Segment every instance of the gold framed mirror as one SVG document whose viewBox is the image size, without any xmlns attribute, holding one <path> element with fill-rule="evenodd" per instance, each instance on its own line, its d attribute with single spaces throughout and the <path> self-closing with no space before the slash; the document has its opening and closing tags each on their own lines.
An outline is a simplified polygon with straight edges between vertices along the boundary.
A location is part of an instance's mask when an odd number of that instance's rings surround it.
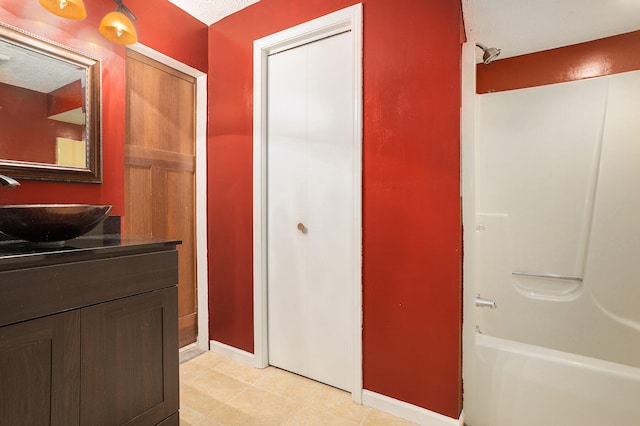
<svg viewBox="0 0 640 426">
<path fill-rule="evenodd" d="M 0 173 L 22 179 L 98 183 L 102 182 L 101 107 L 101 68 L 99 60 L 64 46 L 0 23 Z"/>
</svg>

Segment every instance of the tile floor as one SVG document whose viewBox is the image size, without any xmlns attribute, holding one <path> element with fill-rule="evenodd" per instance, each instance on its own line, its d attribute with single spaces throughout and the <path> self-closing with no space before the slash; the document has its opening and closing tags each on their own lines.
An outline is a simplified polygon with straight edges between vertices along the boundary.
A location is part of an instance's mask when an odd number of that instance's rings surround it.
<svg viewBox="0 0 640 426">
<path fill-rule="evenodd" d="M 415 424 L 377 410 L 354 403 L 348 393 L 276 368 L 257 369 L 232 360 L 212 352 L 206 352 L 180 365 L 180 426 L 223 425 L 298 425 L 302 426 L 325 425 L 367 425 L 403 426 Z"/>
</svg>

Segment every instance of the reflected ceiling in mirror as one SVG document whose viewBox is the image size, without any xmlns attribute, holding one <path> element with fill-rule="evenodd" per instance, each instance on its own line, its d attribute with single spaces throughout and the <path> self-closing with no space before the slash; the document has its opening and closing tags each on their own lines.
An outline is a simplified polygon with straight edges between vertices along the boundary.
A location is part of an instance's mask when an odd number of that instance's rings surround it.
<svg viewBox="0 0 640 426">
<path fill-rule="evenodd" d="M 101 183 L 101 77 L 99 60 L 63 46 L 0 23 L 0 173 L 24 179 L 67 181 Z"/>
</svg>

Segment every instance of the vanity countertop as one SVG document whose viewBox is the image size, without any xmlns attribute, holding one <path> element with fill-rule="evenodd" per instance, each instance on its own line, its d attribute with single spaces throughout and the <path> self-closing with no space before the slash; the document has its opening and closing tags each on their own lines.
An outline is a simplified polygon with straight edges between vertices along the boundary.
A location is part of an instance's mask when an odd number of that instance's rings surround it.
<svg viewBox="0 0 640 426">
<path fill-rule="evenodd" d="M 63 246 L 53 247 L 44 247 L 35 243 L 19 240 L 10 240 L 0 241 L 0 271 L 5 271 L 47 265 L 81 261 L 88 259 L 95 259 L 117 255 L 137 254 L 166 249 L 173 250 L 180 241 L 174 240 L 163 240 L 143 237 L 129 236 L 124 236 L 116 234 L 108 235 L 89 235 L 67 241 Z"/>
</svg>

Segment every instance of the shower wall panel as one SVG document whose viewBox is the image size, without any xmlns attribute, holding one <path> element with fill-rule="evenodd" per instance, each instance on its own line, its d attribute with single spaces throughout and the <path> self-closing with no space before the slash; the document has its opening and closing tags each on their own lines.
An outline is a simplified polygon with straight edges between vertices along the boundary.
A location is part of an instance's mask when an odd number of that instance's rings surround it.
<svg viewBox="0 0 640 426">
<path fill-rule="evenodd" d="M 633 117 L 640 102 L 640 71 L 613 76 L 484 95 L 480 96 L 479 134 L 476 155 L 477 208 L 476 213 L 477 293 L 497 302 L 497 309 L 477 309 L 476 324 L 481 332 L 489 335 L 640 367 L 640 312 L 633 306 L 640 298 L 640 289 L 632 270 L 640 252 L 640 192 L 636 189 L 640 178 L 640 147 L 636 135 L 640 134 L 640 121 Z"/>
<path fill-rule="evenodd" d="M 600 173 L 594 215 L 594 222 L 586 272 L 586 282 L 591 297 L 598 308 L 610 318 L 625 326 L 619 338 L 626 339 L 628 347 L 624 348 L 625 356 L 629 358 L 626 362 L 640 366 L 640 335 L 640 311 L 637 306 L 640 299 L 640 278 L 637 265 L 640 254 L 640 143 L 640 121 L 637 116 L 640 103 L 640 72 L 631 72 L 610 77 L 610 83 L 603 140 L 604 140 Z M 616 346 L 602 348 L 616 350 Z"/>
<path fill-rule="evenodd" d="M 597 79 L 485 95 L 481 97 L 481 125 L 483 130 L 478 153 L 478 211 L 482 214 L 498 214 L 508 221 L 511 234 L 511 260 L 513 271 L 582 276 L 586 241 L 591 217 L 591 205 L 601 141 L 607 85 L 607 80 Z"/>
</svg>

